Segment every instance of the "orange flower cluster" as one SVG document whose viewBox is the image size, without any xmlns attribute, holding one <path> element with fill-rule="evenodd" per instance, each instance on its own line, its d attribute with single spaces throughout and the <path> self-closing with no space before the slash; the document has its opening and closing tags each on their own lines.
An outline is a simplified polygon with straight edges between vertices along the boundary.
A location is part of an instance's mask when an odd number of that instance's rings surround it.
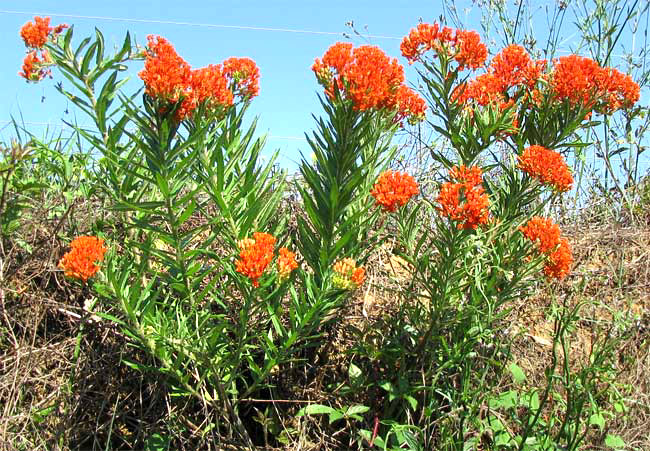
<svg viewBox="0 0 650 451">
<path fill-rule="evenodd" d="M 503 109 L 511 105 L 510 99 L 517 93 L 508 93 L 513 89 L 525 88 L 533 89 L 541 76 L 547 61 L 533 61 L 524 48 L 518 45 L 511 45 L 506 47 L 492 59 L 485 73 L 480 75 L 470 82 L 459 85 L 453 93 L 452 98 L 456 103 L 464 103 L 473 102 L 479 106 L 496 105 Z"/>
<path fill-rule="evenodd" d="M 41 52 L 39 58 L 39 52 L 35 50 L 28 53 L 23 61 L 22 70 L 19 75 L 29 81 L 38 82 L 45 78 L 46 76 L 51 75 L 51 70 L 47 67 L 52 64 L 52 62 L 48 52 L 46 50 Z"/>
<path fill-rule="evenodd" d="M 17 74 L 29 81 L 37 82 L 43 79 L 52 73 L 47 67 L 53 64 L 48 51 L 43 49 L 49 38 L 54 38 L 69 26 L 64 23 L 55 27 L 50 27 L 50 17 L 43 18 L 36 16 L 33 22 L 28 22 L 21 27 L 20 35 L 29 51 L 23 60 L 22 71 Z"/>
<path fill-rule="evenodd" d="M 640 88 L 630 77 L 612 68 L 600 67 L 596 61 L 576 55 L 569 55 L 555 60 L 555 66 L 550 78 L 550 85 L 554 98 L 560 100 L 567 100 L 573 106 L 580 106 L 600 112 L 611 113 L 621 108 L 628 108 L 638 101 L 640 96 Z"/>
<path fill-rule="evenodd" d="M 518 158 L 518 167 L 527 173 L 532 177 L 538 179 L 541 183 L 551 185 L 555 191 L 564 192 L 570 190 L 573 182 L 573 178 L 569 168 L 561 154 L 538 145 L 533 145 L 526 148 Z"/>
<path fill-rule="evenodd" d="M 265 271 L 273 259 L 274 245 L 276 241 L 275 237 L 267 233 L 255 232 L 252 239 L 247 238 L 238 242 L 240 250 L 239 259 L 236 263 L 236 271 L 250 278 L 254 287 L 259 287 L 259 279 Z"/>
<path fill-rule="evenodd" d="M 236 262 L 236 271 L 250 278 L 254 287 L 259 287 L 259 279 L 264 273 L 273 259 L 276 238 L 267 233 L 255 232 L 252 238 L 248 238 L 238 241 L 238 246 L 240 250 L 239 258 Z M 285 248 L 280 248 L 277 263 L 278 277 L 280 282 L 287 279 L 291 272 L 298 267 L 294 253 Z"/>
<path fill-rule="evenodd" d="M 403 38 L 400 47 L 402 54 L 411 64 L 421 58 L 424 53 L 433 50 L 438 54 L 443 53 L 457 62 L 461 71 L 467 68 L 476 69 L 483 65 L 487 57 L 487 48 L 481 41 L 478 33 L 474 31 L 454 30 L 448 27 L 442 27 L 437 23 L 432 24 L 420 23 L 417 27 L 411 30 L 408 36 Z"/>
<path fill-rule="evenodd" d="M 566 238 L 561 238 L 556 249 L 548 255 L 548 261 L 543 269 L 548 278 L 554 278 L 560 280 L 564 278 L 569 272 L 573 260 L 571 248 Z"/>
<path fill-rule="evenodd" d="M 59 268 L 64 270 L 65 276 L 75 278 L 85 282 L 99 271 L 99 262 L 103 261 L 104 255 L 107 250 L 104 244 L 104 240 L 93 236 L 81 236 L 74 239 L 70 244 L 71 250 L 62 257 L 58 264 Z"/>
<path fill-rule="evenodd" d="M 186 91 L 180 107 L 177 113 L 177 119 L 181 120 L 191 114 L 199 105 L 204 104 L 208 110 L 215 111 L 232 106 L 234 103 L 234 97 L 233 92 L 229 89 L 228 82 L 222 69 L 221 65 L 209 65 L 206 67 L 190 71 L 190 77 L 186 87 Z"/>
<path fill-rule="evenodd" d="M 365 279 L 365 269 L 362 267 L 357 267 L 355 259 L 349 258 L 344 258 L 335 263 L 332 268 L 335 274 L 333 276 L 333 282 L 334 286 L 341 289 L 352 290 L 357 288 L 362 285 Z"/>
<path fill-rule="evenodd" d="M 455 166 L 450 171 L 450 181 L 442 184 L 437 200 L 440 205 L 439 210 L 446 216 L 455 221 L 459 221 L 458 229 L 476 229 L 479 225 L 488 223 L 489 211 L 488 212 L 489 203 L 488 195 L 484 191 L 482 184 L 482 172 L 480 168 L 461 165 L 460 167 Z"/>
<path fill-rule="evenodd" d="M 513 44 L 506 47 L 493 58 L 487 70 L 493 74 L 501 81 L 502 85 L 506 90 L 513 87 L 522 86 L 533 89 L 540 78 L 546 65 L 546 60 L 541 60 L 533 61 L 527 51 L 520 45 Z"/>
<path fill-rule="evenodd" d="M 49 37 L 55 37 L 69 26 L 66 24 L 61 24 L 54 27 L 50 27 L 50 18 L 48 17 L 43 18 L 36 16 L 34 18 L 34 22 L 28 22 L 23 25 L 20 30 L 20 35 L 27 47 L 33 49 L 40 49 L 44 47 Z"/>
<path fill-rule="evenodd" d="M 326 94 L 331 98 L 335 98 L 337 92 L 342 94 L 353 102 L 355 109 L 362 111 L 374 109 L 385 109 L 397 112 L 398 120 L 406 117 L 413 121 L 423 119 L 426 105 L 423 99 L 411 89 L 404 85 L 404 78 L 403 67 L 394 59 L 390 59 L 380 48 L 373 46 L 361 46 L 354 49 L 352 44 L 339 42 L 331 46 L 324 54 L 322 60 L 317 58 L 312 68 L 318 80 L 325 88 Z"/>
<path fill-rule="evenodd" d="M 247 58 L 229 58 L 224 63 L 193 70 L 183 58 L 179 56 L 172 45 L 163 37 L 148 35 L 147 55 L 144 68 L 139 74 L 145 85 L 146 93 L 151 97 L 170 104 L 182 102 L 176 113 L 176 119 L 180 121 L 188 116 L 202 104 L 209 110 L 213 112 L 229 108 L 234 104 L 236 96 L 246 100 L 259 94 L 259 70 L 254 62 Z"/>
<path fill-rule="evenodd" d="M 414 178 L 406 173 L 401 173 L 397 171 L 388 170 L 381 173 L 376 183 L 371 191 L 371 195 L 375 198 L 376 202 L 382 206 L 384 211 L 393 212 L 400 206 L 404 206 L 411 198 L 420 192 Z"/>
<path fill-rule="evenodd" d="M 414 124 L 425 119 L 425 113 L 427 106 L 424 99 L 414 91 L 405 85 L 401 85 L 398 89 L 396 96 L 397 115 L 396 120 L 400 122 L 405 119 L 410 123 Z"/>
<path fill-rule="evenodd" d="M 525 226 L 520 227 L 520 231 L 531 241 L 537 244 L 539 252 L 545 254 L 548 259 L 544 269 L 546 275 L 550 278 L 563 279 L 568 273 L 573 260 L 570 246 L 566 238 L 561 237 L 561 232 L 558 225 L 554 223 L 549 219 L 536 216 L 530 219 Z"/>
<path fill-rule="evenodd" d="M 148 35 L 147 56 L 145 61 L 144 68 L 139 74 L 145 85 L 145 91 L 150 97 L 168 101 L 172 103 L 178 102 L 182 97 L 186 95 L 188 90 L 191 72 L 190 66 L 176 52 L 173 46 L 165 39 L 159 36 Z"/>
<path fill-rule="evenodd" d="M 230 80 L 230 84 L 238 95 L 244 98 L 251 98 L 259 95 L 259 69 L 254 61 L 249 58 L 239 58 L 231 57 L 224 61 L 223 65 L 224 69 L 224 75 Z"/>
<path fill-rule="evenodd" d="M 298 267 L 298 265 L 295 259 L 295 254 L 284 247 L 279 249 L 279 253 L 277 261 L 277 265 L 278 277 L 281 282 L 287 279 L 292 271 Z"/>
</svg>

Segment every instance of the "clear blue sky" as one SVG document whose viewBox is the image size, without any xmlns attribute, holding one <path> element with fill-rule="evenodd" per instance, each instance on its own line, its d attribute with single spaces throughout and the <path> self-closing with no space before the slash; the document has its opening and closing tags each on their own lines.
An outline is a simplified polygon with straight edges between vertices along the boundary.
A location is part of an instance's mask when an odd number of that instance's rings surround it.
<svg viewBox="0 0 650 451">
<path fill-rule="evenodd" d="M 159 34 L 170 40 L 180 54 L 195 68 L 219 62 L 230 56 L 246 56 L 256 60 L 261 72 L 261 93 L 254 101 L 250 114 L 260 116 L 258 131 L 270 133 L 267 150 L 280 149 L 282 166 L 293 169 L 300 151 L 309 152 L 302 136 L 313 127 L 312 113 L 320 114 L 317 95 L 321 91 L 310 69 L 315 57 L 320 57 L 332 43 L 346 39 L 342 33 L 352 34 L 345 23 L 352 20 L 359 31 L 380 37 L 351 39 L 357 44 L 368 43 L 378 45 L 389 55 L 399 57 L 400 40 L 421 19 L 430 23 L 443 13 L 440 0 L 384 1 L 258 1 L 175 1 L 113 0 L 108 2 L 35 0 L 11 1 L 0 2 L 0 28 L 5 68 L 0 74 L 0 129 L 5 126 L 4 122 L 21 114 L 29 129 L 38 134 L 44 127 L 38 123 L 61 124 L 61 119 L 72 120 L 75 109 L 71 107 L 65 115 L 67 103 L 54 87 L 63 77 L 54 71 L 54 80 L 47 79 L 38 84 L 29 84 L 17 75 L 25 50 L 18 33 L 21 26 L 36 13 L 52 15 L 52 23 L 75 24 L 75 42 L 91 34 L 96 25 L 104 34 L 108 45 L 120 45 L 127 29 L 144 45 L 147 34 Z M 470 28 L 479 29 L 480 10 L 469 1 L 456 1 L 460 13 Z M 203 26 L 198 24 L 238 26 L 329 32 L 333 34 L 300 33 Z M 135 90 L 141 82 L 136 76 L 143 62 L 136 62 L 131 65 L 132 86 Z M 97 16 L 143 20 L 136 22 L 69 16 Z M 0 134 L 0 140 L 11 138 L 11 131 L 5 127 Z M 416 82 L 415 71 L 411 68 L 406 70 L 409 81 Z M 82 112 L 76 111 L 78 123 L 88 123 Z M 543 21 L 538 28 L 544 30 Z"/>
</svg>

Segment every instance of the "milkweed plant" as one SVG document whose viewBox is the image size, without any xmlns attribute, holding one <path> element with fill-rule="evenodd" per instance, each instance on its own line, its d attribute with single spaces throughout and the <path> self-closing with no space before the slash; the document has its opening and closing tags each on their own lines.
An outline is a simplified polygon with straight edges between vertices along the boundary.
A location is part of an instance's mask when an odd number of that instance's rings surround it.
<svg viewBox="0 0 650 451">
<path fill-rule="evenodd" d="M 244 127 L 246 109 L 259 93 L 260 70 L 252 59 L 236 57 L 194 69 L 163 36 L 149 36 L 144 47 L 135 46 L 128 32 L 120 49 L 107 53 L 101 31 L 73 46 L 73 26 L 50 26 L 50 18 L 35 18 L 20 30 L 28 51 L 19 75 L 35 83 L 58 71 L 64 80 L 56 89 L 93 121 L 93 128 L 76 128 L 79 135 L 99 154 L 93 182 L 118 220 L 110 227 L 75 239 L 59 264 L 66 277 L 87 283 L 119 313 L 101 315 L 116 323 L 129 340 L 150 355 L 155 363 L 130 362 L 131 367 L 161 373 L 177 393 L 196 397 L 219 411 L 227 426 L 251 447 L 253 440 L 241 418 L 249 400 L 276 388 L 278 375 L 313 365 L 331 330 L 344 320 L 347 305 L 371 283 L 366 276 L 369 261 L 383 242 L 395 240 L 395 252 L 408 263 L 408 284 L 397 294 L 398 310 L 378 323 L 355 328 L 355 345 L 347 352 L 351 377 L 345 391 L 357 414 L 345 417 L 360 448 L 403 449 L 404 443 L 417 443 L 420 449 L 578 449 L 597 407 L 592 396 L 599 381 L 595 372 L 569 373 L 556 362 L 574 309 L 557 309 L 554 364 L 547 372 L 547 389 L 512 392 L 524 404 L 501 402 L 495 383 L 507 367 L 520 376 L 508 353 L 512 337 L 506 329 L 513 300 L 526 296 L 537 282 L 565 279 L 573 263 L 570 242 L 545 211 L 574 185 L 566 157 L 584 145 L 578 132 L 593 125 L 592 116 L 631 107 L 639 98 L 639 87 L 629 76 L 578 55 L 535 61 L 521 45 L 508 45 L 490 59 L 477 32 L 421 23 L 401 41 L 402 56 L 417 67 L 422 93 L 408 87 L 403 66 L 376 46 L 335 43 L 311 67 L 323 90 L 314 131 L 306 135 L 311 155 L 300 160 L 299 177 L 289 185 L 284 173 L 273 169 L 277 154 L 265 162 L 260 156 L 266 140 L 255 135 L 255 121 Z M 433 188 L 419 186 L 414 176 L 394 169 L 398 151 L 393 138 L 398 129 L 419 123 L 431 126 L 448 145 L 449 152 L 431 151 L 442 169 Z M 283 202 L 288 188 L 296 189 L 301 204 L 295 229 Z M 136 93 L 126 93 L 127 69 L 141 60 L 145 63 L 137 75 L 142 84 Z M 606 346 L 591 356 L 593 366 L 607 364 Z M 307 407 L 298 414 L 330 413 L 331 424 L 345 416 Z M 551 402 L 556 384 L 564 384 L 563 402 Z"/>
</svg>

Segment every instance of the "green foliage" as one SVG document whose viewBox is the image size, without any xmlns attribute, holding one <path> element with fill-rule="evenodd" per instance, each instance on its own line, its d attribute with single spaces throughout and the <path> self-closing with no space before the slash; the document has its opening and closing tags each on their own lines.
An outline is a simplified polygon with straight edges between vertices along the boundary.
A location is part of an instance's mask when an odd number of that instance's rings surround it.
<svg viewBox="0 0 650 451">
<path fill-rule="evenodd" d="M 307 263 L 314 272 L 316 284 L 322 285 L 333 263 L 344 257 L 363 258 L 372 248 L 370 232 L 378 217 L 372 210 L 369 192 L 380 171 L 395 153 L 395 148 L 389 144 L 397 126 L 391 124 L 392 119 L 383 112 L 363 112 L 355 110 L 352 102 L 338 98 L 321 102 L 326 114 L 326 119 L 318 119 L 318 130 L 307 139 L 313 152 L 313 161 L 303 158 L 300 169 L 304 184 L 297 184 L 307 217 L 298 217 L 299 235 L 298 246 Z"/>
</svg>

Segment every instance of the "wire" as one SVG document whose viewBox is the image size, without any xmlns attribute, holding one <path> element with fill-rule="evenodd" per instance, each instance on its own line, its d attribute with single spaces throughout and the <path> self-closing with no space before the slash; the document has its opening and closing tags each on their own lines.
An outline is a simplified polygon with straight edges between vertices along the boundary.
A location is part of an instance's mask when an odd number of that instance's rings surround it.
<svg viewBox="0 0 650 451">
<path fill-rule="evenodd" d="M 292 29 L 280 28 L 232 25 L 201 23 L 172 21 L 151 19 L 140 19 L 100 16 L 95 16 L 55 13 L 34 12 L 24 11 L 0 10 L 0 14 L 9 14 L 56 17 L 96 20 L 143 23 L 161 24 L 170 25 L 189 26 L 209 28 L 218 28 L 247 30 L 262 31 L 324 35 L 331 35 L 342 36 L 345 32 L 335 32 L 311 30 Z M 359 36 L 366 38 L 399 40 L 403 38 L 398 37 L 379 35 L 371 35 L 359 34 Z"/>
<path fill-rule="evenodd" d="M 337 32 L 279 28 L 216 24 L 189 22 L 169 21 L 165 20 L 125 18 L 105 16 L 96 16 L 54 13 L 37 12 L 6 10 L 0 10 L 0 14 L 7 14 L 56 17 L 82 19 L 125 22 L 158 24 L 212 28 L 235 29 L 244 30 L 277 32 L 307 34 L 320 35 L 333 35 L 337 36 L 346 35 L 346 32 Z M 379 35 L 361 34 L 355 31 L 354 34 L 364 38 L 396 40 L 400 40 L 404 37 L 399 37 L 383 35 Z M 642 56 L 622 55 L 615 55 L 613 57 L 622 58 L 640 59 Z M 562 53 L 574 53 L 569 49 L 558 49 L 557 52 Z"/>
</svg>

